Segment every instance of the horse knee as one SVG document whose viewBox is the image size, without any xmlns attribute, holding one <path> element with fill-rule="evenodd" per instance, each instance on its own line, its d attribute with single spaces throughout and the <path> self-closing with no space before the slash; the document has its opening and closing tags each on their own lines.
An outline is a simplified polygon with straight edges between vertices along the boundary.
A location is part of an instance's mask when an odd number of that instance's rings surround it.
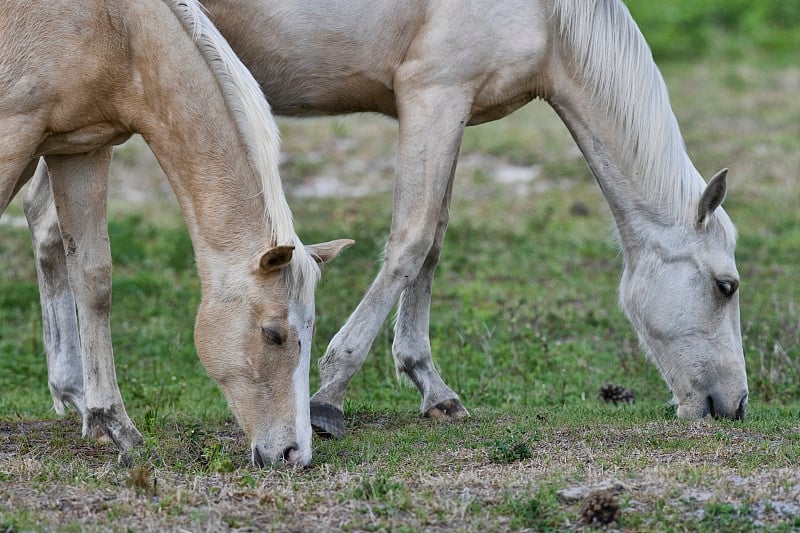
<svg viewBox="0 0 800 533">
<path fill-rule="evenodd" d="M 421 233 L 401 239 L 391 238 L 386 247 L 384 259 L 384 264 L 391 276 L 398 279 L 407 279 L 409 283 L 418 275 L 435 242 L 433 233 Z"/>
<path fill-rule="evenodd" d="M 33 245 L 36 259 L 42 270 L 46 274 L 63 267 L 64 263 L 64 253 L 63 242 L 57 224 L 53 227 L 47 228 L 38 227 L 32 228 L 33 238 Z"/>
<path fill-rule="evenodd" d="M 99 315 L 107 315 L 110 313 L 111 301 L 111 265 L 104 263 L 97 263 L 86 265 L 76 265 L 80 270 L 77 274 L 81 281 L 72 289 L 76 292 L 79 306 L 81 300 L 87 309 Z"/>
</svg>

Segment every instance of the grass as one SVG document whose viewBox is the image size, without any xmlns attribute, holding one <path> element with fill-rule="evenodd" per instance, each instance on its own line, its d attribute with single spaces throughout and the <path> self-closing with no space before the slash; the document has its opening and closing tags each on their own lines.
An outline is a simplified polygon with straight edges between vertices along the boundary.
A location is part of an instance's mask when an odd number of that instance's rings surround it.
<svg viewBox="0 0 800 533">
<path fill-rule="evenodd" d="M 113 448 L 80 440 L 78 419 L 56 420 L 49 408 L 35 284 L 29 276 L 2 283 L 2 393 L 0 397 L 4 451 L 0 472 L 15 483 L 1 485 L 9 504 L 0 509 L 1 521 L 16 530 L 62 525 L 79 530 L 131 524 L 137 529 L 171 527 L 204 528 L 287 527 L 353 530 L 496 530 L 525 528 L 554 531 L 578 527 L 578 503 L 563 503 L 556 491 L 574 485 L 592 485 L 610 477 L 623 482 L 621 528 L 635 530 L 720 530 L 760 522 L 781 531 L 797 519 L 780 513 L 798 482 L 794 468 L 800 458 L 798 392 L 797 288 L 791 263 L 797 257 L 793 240 L 778 238 L 790 222 L 770 208 L 777 199 L 756 196 L 751 202 L 730 203 L 734 220 L 751 219 L 750 230 L 770 238 L 741 237 L 738 262 L 743 274 L 742 317 L 752 395 L 747 423 L 678 421 L 668 404 L 669 393 L 652 365 L 639 354 L 633 333 L 614 302 L 620 262 L 609 236 L 607 215 L 595 187 L 588 183 L 514 201 L 502 191 L 478 204 L 458 198 L 436 286 L 431 334 L 438 367 L 473 411 L 470 420 L 446 428 L 417 416 L 418 393 L 395 380 L 390 352 L 392 331 L 387 324 L 348 392 L 346 408 L 348 435 L 343 441 L 315 441 L 315 466 L 306 471 L 250 470 L 245 443 L 213 382 L 206 377 L 195 355 L 191 335 L 199 288 L 192 267 L 177 259 L 188 244 L 184 230 L 161 231 L 137 213 L 113 220 L 111 234 L 115 260 L 113 324 L 120 384 L 130 413 L 162 460 L 127 470 L 116 465 Z M 381 195 L 354 204 L 349 200 L 306 200 L 295 207 L 306 242 L 347 235 L 359 243 L 327 267 L 318 294 L 318 325 L 314 353 L 319 354 L 356 301 L 375 270 L 388 221 L 390 197 Z M 599 402 L 596 391 L 607 381 L 622 383 L 636 391 L 636 404 L 616 406 Z M 6 248 L 28 246 L 26 231 L 2 230 Z M 79 503 L 111 514 L 98 523 L 81 514 Z M 52 503 L 32 507 L 20 500 L 23 488 Z M 572 208 L 579 201 L 589 214 L 574 215 Z"/>
<path fill-rule="evenodd" d="M 690 0 L 675 0 L 668 3 L 656 3 L 645 0 L 627 0 L 626 3 L 650 45 L 657 61 L 678 60 L 694 61 L 698 58 L 717 57 L 726 61 L 743 59 L 765 61 L 775 64 L 791 65 L 795 63 L 796 50 L 800 44 L 800 6 L 795 2 L 784 0 L 771 0 L 760 2 L 751 2 L 747 0 L 707 0 L 703 2 L 694 2 Z"/>
<path fill-rule="evenodd" d="M 199 292 L 188 236 L 168 199 L 132 207 L 122 202 L 119 181 L 110 229 L 114 267 L 113 333 L 120 386 L 129 412 L 146 439 L 146 452 L 130 469 L 118 465 L 112 446 L 80 439 L 80 421 L 72 413 L 60 419 L 52 412 L 42 348 L 38 297 L 27 229 L 0 225 L 0 530 L 191 530 L 498 531 L 513 530 L 556 531 L 580 529 L 580 501 L 565 499 L 563 490 L 616 482 L 622 513 L 617 528 L 630 531 L 796 531 L 800 526 L 798 463 L 800 459 L 800 288 L 797 283 L 800 234 L 797 133 L 796 66 L 667 62 L 663 68 L 692 159 L 706 177 L 722 165 L 732 168 L 726 208 L 740 230 L 737 261 L 741 274 L 742 328 L 751 394 L 746 422 L 676 420 L 668 391 L 652 364 L 641 355 L 633 332 L 615 303 L 620 263 L 604 201 L 561 123 L 544 105 L 534 104 L 504 120 L 467 131 L 448 234 L 434 290 L 430 336 L 437 365 L 447 382 L 459 392 L 473 415 L 461 423 L 444 426 L 418 416 L 418 392 L 394 378 L 389 323 L 380 332 L 368 359 L 349 387 L 345 408 L 347 435 L 342 441 L 315 440 L 312 468 L 252 470 L 246 444 L 213 381 L 206 376 L 193 348 L 192 331 Z M 287 155 L 282 170 L 290 190 L 299 191 L 319 176 L 337 175 L 348 187 L 367 182 L 374 192 L 364 197 L 331 198 L 291 197 L 298 229 L 305 243 L 351 236 L 358 243 L 326 267 L 317 295 L 317 328 L 313 353 L 319 356 L 374 276 L 390 220 L 390 184 L 396 126 L 383 118 L 369 117 L 281 122 Z M 153 166 L 132 143 L 115 162 L 115 179 Z M 604 404 L 597 393 L 605 382 L 621 383 L 635 392 L 634 404 Z M 533 180 L 498 186 L 497 172 L 518 167 L 535 168 Z M 312 390 L 319 379 L 312 368 Z M 17 203 L 8 214 L 21 214 Z"/>
</svg>

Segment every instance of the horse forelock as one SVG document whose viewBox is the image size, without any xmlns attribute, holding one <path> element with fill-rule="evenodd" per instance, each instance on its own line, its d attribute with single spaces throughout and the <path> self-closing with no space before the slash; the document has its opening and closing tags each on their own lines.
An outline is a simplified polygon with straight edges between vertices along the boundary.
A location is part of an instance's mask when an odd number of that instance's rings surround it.
<svg viewBox="0 0 800 533">
<path fill-rule="evenodd" d="M 689 159 L 678 125 L 669 103 L 668 91 L 645 40 L 623 3 L 615 0 L 555 0 L 554 13 L 561 36 L 571 51 L 571 66 L 582 79 L 585 93 L 594 103 L 594 108 L 606 114 L 608 121 L 616 126 L 621 142 L 619 149 L 632 186 L 642 199 L 675 222 L 684 221 L 691 225 L 697 200 L 706 184 Z"/>
<path fill-rule="evenodd" d="M 278 166 L 280 158 L 280 135 L 269 106 L 257 82 L 207 16 L 198 0 L 165 0 L 194 41 L 218 81 L 226 103 L 246 148 L 251 164 L 260 177 L 264 205 L 263 218 L 274 243 L 295 245 L 295 250 L 286 278 L 291 295 L 306 302 L 313 301 L 314 289 L 320 274 L 316 263 L 303 246 L 294 230 L 291 211 L 286 200 L 280 179 Z"/>
</svg>

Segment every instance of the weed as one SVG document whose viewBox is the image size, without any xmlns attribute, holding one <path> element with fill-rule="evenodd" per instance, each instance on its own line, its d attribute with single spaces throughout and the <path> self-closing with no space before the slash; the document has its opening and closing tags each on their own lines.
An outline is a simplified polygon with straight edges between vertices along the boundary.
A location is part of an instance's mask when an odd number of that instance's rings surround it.
<svg viewBox="0 0 800 533">
<path fill-rule="evenodd" d="M 507 464 L 532 458 L 531 444 L 536 440 L 535 436 L 513 430 L 509 430 L 507 435 L 503 438 L 488 442 L 487 446 L 489 449 L 489 458 L 492 462 L 500 464 Z"/>
<path fill-rule="evenodd" d="M 547 485 L 539 488 L 528 496 L 508 497 L 498 511 L 502 513 L 508 513 L 512 515 L 511 526 L 516 529 L 523 528 L 541 532 L 555 532 L 563 529 L 565 517 L 555 494 L 555 487 Z"/>
<path fill-rule="evenodd" d="M 384 472 L 377 473 L 379 474 L 365 476 L 352 492 L 353 497 L 360 500 L 369 500 L 376 501 L 393 500 L 404 490 L 404 486 L 399 482 L 395 480 L 388 474 Z"/>
<path fill-rule="evenodd" d="M 208 471 L 211 472 L 222 473 L 233 472 L 236 468 L 232 459 L 221 443 L 213 443 L 203 449 L 203 461 L 205 464 Z"/>
<path fill-rule="evenodd" d="M 239 476 L 238 479 L 239 484 L 243 487 L 249 488 L 253 488 L 257 485 L 257 481 L 249 471 L 246 471 L 243 475 Z"/>
<path fill-rule="evenodd" d="M 139 466 L 131 469 L 125 482 L 126 486 L 146 495 L 151 496 L 156 495 L 156 479 L 152 471 L 147 466 Z"/>
</svg>

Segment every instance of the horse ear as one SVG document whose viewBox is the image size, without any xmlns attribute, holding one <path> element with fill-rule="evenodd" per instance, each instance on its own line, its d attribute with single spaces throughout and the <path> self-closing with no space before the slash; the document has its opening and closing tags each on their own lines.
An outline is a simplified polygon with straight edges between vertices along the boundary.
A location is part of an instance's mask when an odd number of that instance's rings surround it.
<svg viewBox="0 0 800 533">
<path fill-rule="evenodd" d="M 305 247 L 308 252 L 314 259 L 318 263 L 324 263 L 329 261 L 338 256 L 341 252 L 356 243 L 355 241 L 350 239 L 338 239 L 332 241 L 310 245 L 306 245 Z"/>
<path fill-rule="evenodd" d="M 272 272 L 281 268 L 288 264 L 292 258 L 294 246 L 282 245 L 284 246 L 275 246 L 266 251 L 261 257 L 259 261 L 259 268 L 265 273 Z"/>
<path fill-rule="evenodd" d="M 728 169 L 724 168 L 719 171 L 709 180 L 708 184 L 701 197 L 698 206 L 698 211 L 696 219 L 696 226 L 700 227 L 704 225 L 708 218 L 722 203 L 725 198 L 727 185 L 726 180 Z"/>
</svg>

